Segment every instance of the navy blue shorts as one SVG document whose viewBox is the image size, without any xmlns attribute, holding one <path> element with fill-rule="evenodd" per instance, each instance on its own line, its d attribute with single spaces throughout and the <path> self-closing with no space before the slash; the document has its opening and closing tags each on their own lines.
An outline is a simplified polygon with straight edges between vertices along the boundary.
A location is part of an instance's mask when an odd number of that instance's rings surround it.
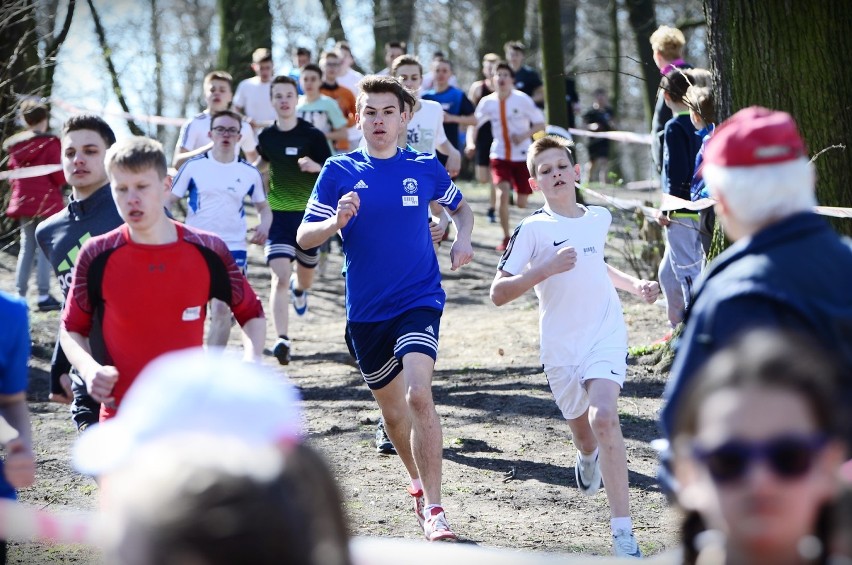
<svg viewBox="0 0 852 565">
<path fill-rule="evenodd" d="M 319 260 L 319 247 L 303 249 L 296 242 L 296 233 L 304 215 L 304 212 L 272 211 L 273 218 L 265 248 L 266 259 L 267 263 L 272 259 L 281 258 L 287 258 L 291 260 L 295 260 L 301 265 L 308 268 L 312 268 L 316 266 Z"/>
<path fill-rule="evenodd" d="M 392 381 L 402 370 L 402 357 L 408 353 L 417 352 L 430 356 L 433 360 L 437 358 L 440 320 L 442 314 L 441 310 L 429 308 L 417 308 L 408 311 L 392 319 L 380 322 L 347 322 L 348 343 L 357 361 L 363 377 L 369 388 L 374 390 L 382 388 Z"/>
</svg>

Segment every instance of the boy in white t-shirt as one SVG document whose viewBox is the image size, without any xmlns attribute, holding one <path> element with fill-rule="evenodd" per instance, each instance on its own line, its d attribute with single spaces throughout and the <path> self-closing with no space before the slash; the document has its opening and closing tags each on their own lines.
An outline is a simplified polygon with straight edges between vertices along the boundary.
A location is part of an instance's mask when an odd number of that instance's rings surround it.
<svg viewBox="0 0 852 565">
<path fill-rule="evenodd" d="M 599 489 L 603 478 L 610 507 L 614 552 L 618 556 L 642 557 L 633 534 L 630 516 L 626 451 L 618 417 L 617 402 L 626 373 L 627 333 L 616 288 L 635 294 L 651 304 L 660 295 L 657 282 L 637 279 L 606 264 L 603 253 L 612 214 L 604 207 L 578 205 L 574 183 L 580 179 L 580 166 L 572 164 L 569 150 L 571 142 L 555 136 L 545 136 L 532 144 L 527 153 L 530 187 L 543 193 L 546 204 L 521 222 L 515 230 L 501 259 L 490 291 L 492 300 L 498 306 L 508 303 L 534 287 L 540 307 L 541 361 L 555 399 L 570 427 L 574 443 L 578 450 L 575 475 L 578 486 L 584 495 L 592 495 Z"/>
<path fill-rule="evenodd" d="M 263 128 L 275 122 L 276 114 L 271 102 L 271 82 L 274 75 L 274 67 L 271 50 L 264 48 L 258 48 L 253 52 L 251 67 L 256 75 L 239 82 L 233 100 L 234 109 L 245 116 L 257 135 Z"/>
<path fill-rule="evenodd" d="M 238 266 L 245 274 L 247 266 L 247 228 L 245 216 L 244 200 L 249 195 L 260 217 L 260 221 L 251 238 L 252 243 L 263 245 L 266 241 L 272 219 L 259 171 L 253 166 L 234 155 L 233 147 L 238 145 L 241 137 L 240 130 L 243 123 L 239 114 L 226 110 L 212 114 L 208 135 L 213 144 L 212 149 L 187 161 L 180 169 L 175 177 L 169 199 L 172 204 L 184 197 L 188 197 L 186 225 L 217 234 L 225 243 Z M 211 302 L 210 323 L 207 344 L 211 346 L 226 346 L 231 327 L 231 310 L 227 303 L 213 298 Z"/>
<path fill-rule="evenodd" d="M 204 111 L 183 124 L 178 137 L 172 161 L 172 167 L 179 168 L 190 158 L 205 153 L 212 148 L 214 144 L 210 141 L 211 121 L 211 116 L 215 113 L 228 110 L 232 101 L 232 76 L 224 71 L 212 71 L 206 75 L 203 81 L 203 89 L 207 106 Z M 257 150 L 257 139 L 251 126 L 247 121 L 241 121 L 240 144 L 235 144 L 232 150 L 237 157 L 241 148 L 247 161 L 254 162 L 258 159 Z"/>
</svg>

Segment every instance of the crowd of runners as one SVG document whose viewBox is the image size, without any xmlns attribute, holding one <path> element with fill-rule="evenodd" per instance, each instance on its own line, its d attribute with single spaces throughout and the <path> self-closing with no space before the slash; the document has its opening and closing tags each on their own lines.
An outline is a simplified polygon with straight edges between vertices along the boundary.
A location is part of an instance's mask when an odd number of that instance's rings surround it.
<svg viewBox="0 0 852 565">
<path fill-rule="evenodd" d="M 661 483 L 685 511 L 684 550 L 672 562 L 695 560 L 707 548 L 726 551 L 730 562 L 773 562 L 792 551 L 809 560 L 800 539 L 817 539 L 822 556 L 849 550 L 841 530 L 817 527 L 824 512 L 848 511 L 839 476 L 851 435 L 836 402 L 851 400 L 848 374 L 836 368 L 852 366 L 852 302 L 845 281 L 852 280 L 852 248 L 811 211 L 815 203 L 813 170 L 792 116 L 758 107 L 742 110 L 717 128 L 710 74 L 683 61 L 684 36 L 678 29 L 662 25 L 650 38 L 661 81 L 651 149 L 663 192 L 679 204 L 652 218 L 664 227 L 666 245 L 657 280 L 641 280 L 605 263 L 605 248 L 612 218 L 609 209 L 576 201 L 582 168 L 570 138 L 546 133 L 541 77 L 524 63 L 525 45 L 510 40 L 501 55 L 489 53 L 482 59 L 482 76 L 466 92 L 457 86 L 452 61 L 439 52 L 426 66 L 399 41 L 385 45 L 386 69 L 366 77 L 354 70 L 351 49 L 344 41 L 315 58 L 305 47 L 294 51 L 293 71 L 276 75 L 270 49 L 258 48 L 251 57 L 255 76 L 234 86 L 228 72 L 214 70 L 203 79 L 206 108 L 182 126 L 170 165 L 161 143 L 141 136 L 119 140 L 99 115 L 72 115 L 56 137 L 47 133 L 48 108 L 28 101 L 21 108 L 28 129 L 5 143 L 12 168 L 61 163 L 63 172 L 14 180 L 9 214 L 22 220 L 17 291 L 25 299 L 33 262 L 38 272 L 37 310 L 59 309 L 46 283 L 51 265 L 65 299 L 51 371 L 51 400 L 66 403 L 87 450 L 77 467 L 104 480 L 123 465 L 91 455 L 117 449 L 109 430 L 147 434 L 134 393 L 150 362 L 176 349 L 227 347 L 234 320 L 241 329 L 244 362 L 259 363 L 267 349 L 280 365 L 289 365 L 294 345 L 288 317 L 305 315 L 335 240 L 344 258 L 346 329 L 339 342 L 351 353 L 381 413 L 375 449 L 400 457 L 416 523 L 429 542 L 459 539 L 442 505 L 442 429 L 431 391 L 445 301 L 437 254 L 449 251 L 452 271 L 473 260 L 474 214 L 455 182 L 465 156 L 473 161 L 477 180 L 492 187 L 487 221 L 500 224 L 502 236 L 490 298 L 498 307 L 534 290 L 540 304 L 541 364 L 556 403 L 568 423 L 576 450 L 576 487 L 588 497 L 605 488 L 615 557 L 642 558 L 631 518 L 626 451 L 616 404 L 627 374 L 627 333 L 617 288 L 652 304 L 663 298 L 672 328 L 684 323 L 662 417 L 662 432 L 670 444 L 662 455 Z M 34 462 L 24 394 L 29 347 L 25 305 L 3 294 L 0 411 L 15 431 L 6 439 L 4 497 L 33 482 Z M 181 392 L 187 369 L 144 398 L 172 420 L 152 434 L 165 441 L 185 425 L 197 433 L 242 435 L 265 413 L 244 408 L 246 423 L 222 433 L 211 408 L 193 407 L 202 391 Z M 261 457 L 275 471 L 264 479 L 246 465 L 247 483 L 285 501 L 302 479 L 285 471 L 288 459 L 326 477 L 320 460 L 292 449 L 300 434 L 262 433 L 261 443 L 291 446 Z M 249 244 L 262 245 L 272 282 L 266 309 L 247 279 Z M 348 562 L 346 549 L 324 561 L 308 544 L 335 546 L 314 532 L 343 521 L 312 519 L 304 537 L 289 532 L 315 563 Z M 707 268 L 707 255 L 716 215 L 734 246 Z M 596 92 L 591 131 L 613 127 L 605 92 Z M 813 357 L 819 382 L 808 384 L 800 359 L 788 359 L 792 342 Z M 534 190 L 546 202 L 515 226 L 509 224 L 509 206 L 525 209 Z M 819 341 L 805 344 L 790 334 L 749 333 L 766 327 L 802 332 Z M 219 468 L 221 462 L 177 459 L 175 465 Z M 589 148 L 596 170 L 606 166 L 606 151 Z M 771 513 L 752 511 L 748 503 L 775 508 Z M 62 203 L 62 186 L 72 188 L 67 206 Z M 270 514 L 291 529 L 297 521 Z M 238 457 L 249 458 L 239 446 L 227 446 Z M 320 512 L 301 501 L 298 512 Z M 712 197 L 716 207 L 692 205 Z M 779 493 L 757 492 L 769 482 Z M 152 534 L 146 543 L 167 548 Z M 255 492 L 252 504 L 270 503 Z M 151 405 L 149 421 L 161 416 Z"/>
</svg>

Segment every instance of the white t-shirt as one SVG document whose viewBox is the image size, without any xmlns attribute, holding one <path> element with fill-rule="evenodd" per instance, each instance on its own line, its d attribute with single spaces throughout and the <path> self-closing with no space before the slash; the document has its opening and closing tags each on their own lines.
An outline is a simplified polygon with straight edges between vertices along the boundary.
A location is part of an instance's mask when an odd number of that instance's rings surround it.
<svg viewBox="0 0 852 565">
<path fill-rule="evenodd" d="M 627 354 L 627 333 L 619 297 L 609 277 L 604 257 L 604 248 L 612 216 L 606 208 L 596 206 L 582 207 L 586 214 L 578 218 L 560 216 L 545 206 L 523 220 L 516 229 L 497 268 L 514 275 L 522 273 L 528 267 L 535 267 L 555 255 L 559 248 L 570 246 L 576 248 L 577 260 L 574 269 L 549 277 L 534 287 L 539 303 L 541 343 L 541 363 L 546 366 L 578 366 L 593 351 L 622 350 Z"/>
<path fill-rule="evenodd" d="M 238 106 L 244 109 L 244 114 L 255 121 L 268 122 L 274 122 L 277 116 L 271 102 L 271 81 L 266 83 L 262 83 L 259 77 L 255 76 L 240 82 L 237 88 L 233 101 L 234 106 Z M 256 133 L 266 126 L 255 127 Z"/>
<path fill-rule="evenodd" d="M 357 100 L 359 90 L 357 87 L 357 83 L 365 76 L 351 68 L 336 80 L 338 84 L 347 88 L 352 92 Z M 358 146 L 362 137 L 362 133 L 356 124 L 348 128 L 348 138 L 350 147 L 353 148 Z"/>
<path fill-rule="evenodd" d="M 261 175 L 257 169 L 242 159 L 236 159 L 229 163 L 220 163 L 208 152 L 190 159 L 180 168 L 173 182 L 172 194 L 180 198 L 188 197 L 188 213 L 186 224 L 215 234 L 222 238 L 230 250 L 241 251 L 246 250 L 246 227 L 244 200 L 246 196 L 251 196 L 251 200 L 256 203 L 266 201 Z"/>
<path fill-rule="evenodd" d="M 212 142 L 209 136 L 211 115 L 206 112 L 202 112 L 183 124 L 177 141 L 175 153 L 181 152 L 181 148 L 188 151 L 192 151 Z M 244 120 L 241 125 L 241 139 L 238 145 L 234 146 L 235 156 L 238 156 L 240 148 L 245 152 L 255 152 L 258 144 L 257 139 L 252 127 Z"/>
<path fill-rule="evenodd" d="M 440 103 L 433 101 L 420 99 L 421 107 L 412 117 L 407 124 L 407 144 L 417 151 L 425 153 L 434 154 L 437 146 L 447 140 L 443 125 L 444 110 Z"/>
<path fill-rule="evenodd" d="M 532 142 L 530 137 L 526 138 L 519 144 L 513 144 L 510 139 L 511 135 L 525 132 L 535 123 L 544 124 L 545 120 L 543 113 L 535 104 L 531 97 L 518 90 L 513 90 L 511 94 L 504 100 L 499 99 L 497 91 L 482 98 L 476 108 L 475 116 L 480 127 L 490 122 L 493 133 L 493 140 L 490 150 L 489 158 L 513 161 L 525 161 L 528 149 Z M 502 115 L 506 116 L 505 124 L 507 129 L 503 129 Z"/>
</svg>

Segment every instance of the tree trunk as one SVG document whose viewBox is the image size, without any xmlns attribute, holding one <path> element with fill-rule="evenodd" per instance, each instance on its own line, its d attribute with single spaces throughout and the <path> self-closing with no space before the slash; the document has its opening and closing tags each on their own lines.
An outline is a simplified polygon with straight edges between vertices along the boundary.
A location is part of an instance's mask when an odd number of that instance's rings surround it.
<svg viewBox="0 0 852 565">
<path fill-rule="evenodd" d="M 163 13 L 158 9 L 157 0 L 149 0 L 151 12 L 151 36 L 153 45 L 155 66 L 154 73 L 154 85 L 155 91 L 154 114 L 162 117 L 164 108 L 164 98 L 165 98 L 162 74 L 163 66 L 163 56 L 162 41 L 160 36 L 159 23 Z M 162 141 L 163 133 L 164 129 L 162 125 L 156 125 L 155 130 L 155 134 L 157 139 Z"/>
<path fill-rule="evenodd" d="M 379 70 L 385 67 L 384 54 L 384 45 L 389 42 L 396 41 L 403 41 L 407 43 L 411 40 L 412 31 L 414 23 L 414 16 L 415 0 L 374 0 L 373 6 L 374 10 L 374 22 L 373 29 L 375 42 L 374 59 L 374 69 Z"/>
<path fill-rule="evenodd" d="M 542 73 L 545 95 L 546 123 L 566 128 L 568 127 L 568 120 L 565 96 L 564 63 L 560 25 L 561 21 L 559 0 L 539 0 L 539 24 L 542 52 Z"/>
<path fill-rule="evenodd" d="M 521 0 L 482 0 L 482 26 L 483 32 L 480 37 L 479 60 L 485 54 L 491 52 L 498 54 L 503 59 L 503 46 L 508 40 L 522 40 L 526 21 L 526 2 Z"/>
<path fill-rule="evenodd" d="M 217 0 L 217 12 L 219 19 L 220 49 L 218 56 L 218 68 L 227 71 L 234 77 L 234 89 L 239 82 L 254 75 L 250 67 L 252 53 L 255 49 L 263 47 L 272 49 L 272 19 L 268 0 Z"/>
<path fill-rule="evenodd" d="M 629 20 L 636 42 L 636 51 L 639 55 L 645 88 L 645 94 L 643 101 L 646 119 L 650 128 L 650 124 L 660 79 L 659 72 L 653 58 L 653 53 L 650 46 L 650 37 L 657 27 L 654 0 L 626 0 L 629 16 Z"/>
<path fill-rule="evenodd" d="M 754 2 L 750 0 L 704 0 L 708 26 L 709 53 L 720 121 L 744 107 L 759 105 L 788 112 L 795 118 L 811 156 L 833 146 L 847 145 L 846 149 L 829 149 L 816 158 L 818 200 L 822 205 L 852 206 L 852 155 L 847 147 L 852 135 L 852 77 L 848 71 L 852 63 L 852 37 L 848 25 L 852 18 L 852 2 L 820 2 L 792 3 L 781 0 Z M 834 221 L 836 229 L 852 236 L 852 222 L 846 218 Z"/>
<path fill-rule="evenodd" d="M 326 37 L 334 40 L 335 41 L 346 41 L 346 35 L 342 24 L 339 5 L 337 0 L 321 0 L 323 11 L 329 24 L 328 33 L 327 31 Z"/>
</svg>

